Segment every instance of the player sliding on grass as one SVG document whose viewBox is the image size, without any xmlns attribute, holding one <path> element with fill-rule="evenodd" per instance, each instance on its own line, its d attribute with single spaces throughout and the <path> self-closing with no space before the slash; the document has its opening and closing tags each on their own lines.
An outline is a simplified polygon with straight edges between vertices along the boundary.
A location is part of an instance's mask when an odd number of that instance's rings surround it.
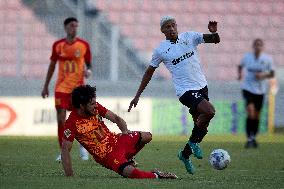
<svg viewBox="0 0 284 189">
<path fill-rule="evenodd" d="M 131 101 L 128 112 L 133 106 L 136 107 L 140 97 L 145 88 L 151 79 L 154 72 L 161 62 L 163 62 L 172 75 L 173 81 L 176 91 L 176 93 L 181 103 L 189 108 L 189 111 L 193 118 L 194 123 L 194 127 L 191 135 L 183 150 L 179 152 L 178 157 L 185 165 L 187 172 L 193 174 L 194 172 L 194 168 L 190 158 L 192 152 L 197 159 L 202 159 L 202 152 L 199 146 L 199 144 L 207 133 L 207 128 L 211 119 L 214 117 L 215 111 L 213 105 L 209 102 L 208 93 L 207 82 L 200 65 L 200 63 L 197 51 L 197 46 L 202 43 L 219 43 L 220 39 L 218 33 L 214 33 L 217 31 L 217 22 L 209 21 L 208 28 L 212 34 L 203 34 L 196 32 L 186 32 L 178 35 L 177 26 L 175 18 L 171 16 L 163 16 L 160 22 L 161 32 L 165 35 L 166 39 L 160 43 L 160 46 L 154 50 L 151 62 L 144 75 L 139 88 L 134 99 Z"/>
<path fill-rule="evenodd" d="M 75 109 L 73 110 L 65 123 L 62 150 L 62 160 L 64 169 L 66 176 L 73 176 L 73 172 L 72 167 L 70 153 L 74 139 L 75 139 L 83 146 L 84 146 L 97 162 L 106 168 L 112 170 L 125 177 L 132 178 L 147 178 L 151 179 L 158 178 L 167 178 L 174 179 L 178 177 L 172 173 L 165 173 L 158 170 L 149 171 L 147 172 L 136 169 L 131 160 L 135 154 L 137 154 L 145 145 L 151 141 L 152 137 L 151 133 L 147 132 L 129 131 L 126 123 L 123 119 L 104 107 L 96 101 L 96 88 L 88 85 L 84 85 L 74 89 L 72 93 L 72 103 Z M 117 125 L 123 134 L 118 135 L 109 131 L 102 119 L 104 117 Z"/>
</svg>

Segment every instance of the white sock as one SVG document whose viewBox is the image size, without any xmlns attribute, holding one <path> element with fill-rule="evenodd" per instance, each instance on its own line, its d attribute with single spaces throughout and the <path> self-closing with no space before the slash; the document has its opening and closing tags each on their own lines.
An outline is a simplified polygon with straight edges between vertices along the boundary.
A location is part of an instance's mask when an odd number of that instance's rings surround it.
<svg viewBox="0 0 284 189">
<path fill-rule="evenodd" d="M 88 156 L 88 151 L 80 144 L 79 148 L 80 152 L 80 157 L 84 157 Z"/>
</svg>

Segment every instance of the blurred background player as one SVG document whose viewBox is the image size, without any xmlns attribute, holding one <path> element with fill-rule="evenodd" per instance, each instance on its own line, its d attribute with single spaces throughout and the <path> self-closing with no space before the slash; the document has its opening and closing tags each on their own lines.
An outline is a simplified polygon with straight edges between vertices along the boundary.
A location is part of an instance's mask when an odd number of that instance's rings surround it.
<svg viewBox="0 0 284 189">
<path fill-rule="evenodd" d="M 207 128 L 211 119 L 215 116 L 215 110 L 213 106 L 209 101 L 207 83 L 205 76 L 201 68 L 197 50 L 197 46 L 202 43 L 219 43 L 220 39 L 218 33 L 214 33 L 217 31 L 217 22 L 209 22 L 208 27 L 209 31 L 213 34 L 204 34 L 196 32 L 185 32 L 178 35 L 177 26 L 175 18 L 171 16 L 163 16 L 160 21 L 161 32 L 165 35 L 166 39 L 160 43 L 159 47 L 154 50 L 151 62 L 144 75 L 138 90 L 134 98 L 130 103 L 128 111 L 130 111 L 133 106 L 136 107 L 140 97 L 145 88 L 151 79 L 155 70 L 161 62 L 163 62 L 172 75 L 173 81 L 176 91 L 176 95 L 178 96 L 181 103 L 189 108 L 189 111 L 193 118 L 194 123 L 194 127 L 191 135 L 183 150 L 179 152 L 178 157 L 184 163 L 188 173 L 193 174 L 194 172 L 194 168 L 189 156 L 193 153 L 198 159 L 202 159 L 202 152 L 199 144 L 207 133 Z"/>
<path fill-rule="evenodd" d="M 75 109 L 73 110 L 65 123 L 62 150 L 62 158 L 63 166 L 66 176 L 73 176 L 73 173 L 70 152 L 74 139 L 76 139 L 79 143 L 85 147 L 98 163 L 107 168 L 116 172 L 124 177 L 141 179 L 146 178 L 151 179 L 162 178 L 174 179 L 178 177 L 172 173 L 166 173 L 156 170 L 147 172 L 137 169 L 130 160 L 136 154 L 148 143 L 152 140 L 152 134 L 148 132 L 129 131 L 126 122 L 120 117 L 97 102 L 96 101 L 96 88 L 88 85 L 82 85 L 82 86 L 75 88 L 72 94 L 72 103 Z M 109 131 L 109 130 L 102 120 L 103 117 L 114 123 L 118 126 L 122 133 L 118 135 Z"/>
<path fill-rule="evenodd" d="M 72 111 L 71 97 L 71 93 L 74 88 L 80 85 L 84 84 L 84 77 L 89 78 L 91 74 L 91 53 L 89 43 L 77 37 L 78 20 L 74 17 L 70 17 L 64 20 L 64 28 L 67 35 L 66 38 L 61 39 L 57 41 L 53 44 L 52 50 L 52 54 L 50 58 L 50 63 L 47 74 L 44 86 L 41 94 L 43 98 L 49 97 L 49 91 L 48 87 L 53 74 L 55 69 L 57 61 L 59 65 L 58 76 L 55 88 L 55 105 L 57 113 L 58 133 L 58 139 L 60 147 L 62 146 L 63 127 L 66 119 L 66 111 Z M 88 154 L 86 150 L 80 145 L 80 156 L 82 160 L 88 160 Z M 55 161 L 61 161 L 61 155 L 59 155 Z M 86 64 L 87 69 L 84 68 Z"/>
<path fill-rule="evenodd" d="M 258 132 L 260 116 L 260 114 L 263 104 L 264 97 L 267 90 L 266 85 L 268 84 L 264 81 L 270 78 L 273 78 L 275 74 L 274 71 L 273 62 L 272 58 L 263 52 L 264 48 L 264 44 L 263 40 L 258 38 L 253 41 L 253 52 L 246 53 L 243 58 L 238 68 L 238 80 L 241 80 L 243 78 L 242 73 L 243 68 L 245 69 L 245 73 L 243 81 L 241 87 L 244 100 L 245 100 L 247 113 L 246 126 L 247 142 L 245 146 L 247 149 L 252 147 L 256 148 L 258 145 L 256 141 L 256 136 Z"/>
</svg>

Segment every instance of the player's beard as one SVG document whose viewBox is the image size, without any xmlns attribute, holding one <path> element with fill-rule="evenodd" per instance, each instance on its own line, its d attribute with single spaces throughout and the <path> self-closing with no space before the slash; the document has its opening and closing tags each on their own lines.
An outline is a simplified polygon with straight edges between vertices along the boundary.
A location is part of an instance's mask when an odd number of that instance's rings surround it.
<svg viewBox="0 0 284 189">
<path fill-rule="evenodd" d="M 95 114 L 95 109 L 92 111 L 91 111 L 87 109 L 84 110 L 85 115 L 90 116 L 96 115 Z"/>
</svg>

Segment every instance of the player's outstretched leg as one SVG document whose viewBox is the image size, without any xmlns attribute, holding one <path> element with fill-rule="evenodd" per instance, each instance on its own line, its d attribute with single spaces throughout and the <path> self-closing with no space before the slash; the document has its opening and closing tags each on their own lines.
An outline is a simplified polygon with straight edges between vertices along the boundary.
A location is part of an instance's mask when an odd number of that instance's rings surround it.
<svg viewBox="0 0 284 189">
<path fill-rule="evenodd" d="M 131 165 L 128 165 L 123 169 L 122 176 L 129 178 L 138 179 L 174 179 L 179 178 L 173 173 L 167 172 L 163 172 L 157 169 L 152 170 L 154 171 L 148 171 L 150 172 L 140 170 L 136 168 Z"/>
</svg>

